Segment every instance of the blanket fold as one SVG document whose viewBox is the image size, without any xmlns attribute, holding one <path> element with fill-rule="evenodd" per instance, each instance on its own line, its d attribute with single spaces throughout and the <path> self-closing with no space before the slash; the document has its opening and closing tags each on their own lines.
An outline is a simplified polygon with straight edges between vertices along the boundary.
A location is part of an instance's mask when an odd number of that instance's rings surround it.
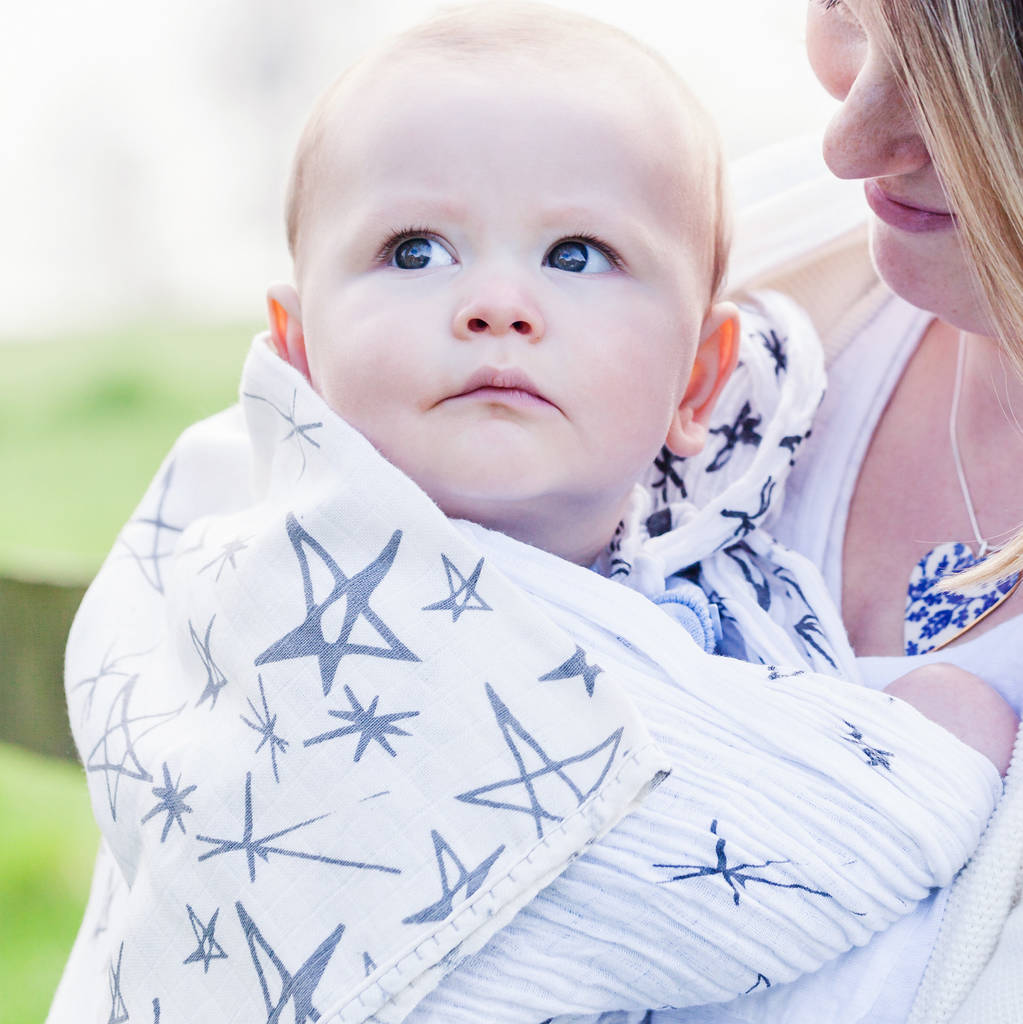
<svg viewBox="0 0 1023 1024">
<path fill-rule="evenodd" d="M 172 1019 L 198 1020 L 189 992 L 208 976 L 216 1019 L 260 1020 L 290 1004 L 360 1022 L 400 993 L 410 993 L 454 950 L 477 947 L 583 847 L 613 825 L 670 767 L 620 687 L 606 672 L 599 688 L 553 684 L 572 675 L 575 646 L 479 556 L 417 488 L 328 410 L 302 379 L 257 341 L 246 366 L 242 407 L 188 431 L 166 462 L 83 604 L 69 644 L 69 709 L 107 848 L 131 894 L 107 957 L 118 971 L 117 999 L 134 1008 L 158 998 Z M 228 957 L 236 985 L 212 985 Z M 299 992 L 302 967 L 319 979 Z M 167 941 L 154 946 L 152 922 Z"/>
<path fill-rule="evenodd" d="M 471 531 L 481 550 L 587 649 L 613 650 L 623 622 L 628 622 L 628 656 L 635 669 L 629 693 L 674 766 L 670 777 L 611 832 L 576 859 L 478 953 L 462 961 L 409 1017 L 409 1024 L 486 1020 L 495 1024 L 533 1024 L 548 1017 L 596 1021 L 601 1013 L 702 1005 L 787 982 L 816 969 L 904 915 L 936 885 L 949 884 L 972 849 L 1001 787 L 992 766 L 911 708 L 880 693 L 796 670 L 751 665 L 690 650 L 681 658 L 673 627 L 646 616 L 642 596 L 476 526 Z"/>
</svg>

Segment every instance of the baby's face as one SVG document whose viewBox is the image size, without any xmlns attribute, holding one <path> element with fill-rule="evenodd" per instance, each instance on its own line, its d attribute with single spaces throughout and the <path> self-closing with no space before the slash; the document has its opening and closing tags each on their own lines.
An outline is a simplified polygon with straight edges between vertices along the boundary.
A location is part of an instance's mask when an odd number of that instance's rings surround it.
<svg viewBox="0 0 1023 1024">
<path fill-rule="evenodd" d="M 707 240 L 686 207 L 707 201 L 695 192 L 695 157 L 683 151 L 684 124 L 672 125 L 673 106 L 593 76 L 546 71 L 530 65 L 453 67 L 435 58 L 406 55 L 376 71 L 333 110 L 322 143 L 321 166 L 304 210 L 298 259 L 300 313 L 311 381 L 327 402 L 428 493 L 448 515 L 478 521 L 579 561 L 589 560 L 611 535 L 633 484 L 674 429 L 708 304 Z"/>
</svg>

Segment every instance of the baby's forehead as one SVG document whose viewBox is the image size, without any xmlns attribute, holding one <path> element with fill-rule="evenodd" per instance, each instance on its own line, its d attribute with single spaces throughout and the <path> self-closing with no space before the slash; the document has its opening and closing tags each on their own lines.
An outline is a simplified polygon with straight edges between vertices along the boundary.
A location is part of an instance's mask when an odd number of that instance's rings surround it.
<svg viewBox="0 0 1023 1024">
<path fill-rule="evenodd" d="M 599 119 L 635 126 L 620 143 L 627 150 L 649 149 L 653 141 L 659 153 L 676 167 L 682 179 L 707 167 L 716 151 L 716 135 L 699 104 L 677 76 L 641 50 L 600 38 L 578 41 L 570 52 L 550 51 L 547 46 L 465 53 L 442 45 L 427 46 L 393 45 L 355 66 L 336 83 L 319 105 L 318 129 L 308 141 L 305 159 L 337 165 L 362 146 L 359 128 L 372 118 L 373 135 L 405 130 L 400 110 L 408 101 L 424 107 L 439 76 L 457 76 L 467 106 L 493 88 L 495 82 L 505 82 L 500 104 L 495 104 L 486 112 L 490 131 L 501 132 L 503 120 L 531 113 L 547 94 L 563 110 L 567 129 L 574 129 L 597 113 Z M 443 131 L 457 112 L 440 109 L 423 122 L 424 135 L 433 127 Z M 472 148 L 467 146 L 463 159 L 472 161 Z"/>
<path fill-rule="evenodd" d="M 622 157 L 632 152 L 653 158 L 666 167 L 671 190 L 704 196 L 714 190 L 717 177 L 717 138 L 709 119 L 677 74 L 658 56 L 607 25 L 588 26 L 568 39 L 553 33 L 510 40 L 487 35 L 484 39 L 434 34 L 425 39 L 416 34 L 397 38 L 347 71 L 322 98 L 300 144 L 294 170 L 289 210 L 289 238 L 294 250 L 300 220 L 326 182 L 336 183 L 348 162 L 358 162 L 361 141 L 359 129 L 371 116 L 374 133 L 405 130 L 400 111 L 403 96 L 423 98 L 438 75 L 458 74 L 468 96 L 485 93 L 495 80 L 511 83 L 508 102 L 502 102 L 487 126 L 494 132 L 501 132 L 501 117 L 516 117 L 515 104 L 543 103 L 544 89 L 557 96 L 567 122 L 577 121 L 572 97 L 579 97 L 578 117 L 604 114 L 629 128 L 622 134 Z M 463 159 L 472 160 L 472 149 L 468 146 Z M 427 124 L 415 132 L 421 141 Z M 517 83 L 528 83 L 529 89 L 518 90 Z"/>
</svg>

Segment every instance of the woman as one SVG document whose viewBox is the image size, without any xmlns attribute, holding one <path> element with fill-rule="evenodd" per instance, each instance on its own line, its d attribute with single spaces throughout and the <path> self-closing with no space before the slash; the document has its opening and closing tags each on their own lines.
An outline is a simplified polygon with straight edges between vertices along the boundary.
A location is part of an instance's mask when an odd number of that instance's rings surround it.
<svg viewBox="0 0 1023 1024">
<path fill-rule="evenodd" d="M 1006 358 L 1023 335 L 1023 307 L 1018 294 L 1023 272 L 1023 247 L 1011 237 L 1023 222 L 1023 205 L 1016 193 L 1022 173 L 1015 141 L 997 134 L 1000 128 L 1018 131 L 1017 119 L 1003 112 L 1020 109 L 1023 70 L 1018 52 L 1011 60 L 998 52 L 1008 43 L 1008 26 L 977 25 L 974 43 L 996 51 L 972 56 L 954 32 L 925 39 L 922 5 L 890 0 L 886 12 L 872 0 L 812 0 L 807 24 L 810 59 L 824 86 L 843 103 L 825 135 L 824 154 L 831 170 L 843 178 L 864 178 L 866 199 L 872 209 L 871 252 L 879 275 L 891 290 L 927 315 L 897 317 L 898 302 L 882 303 L 839 361 L 848 364 L 867 351 L 873 364 L 887 364 L 877 400 L 865 411 L 866 448 L 843 491 L 849 514 L 834 526 L 844 563 L 836 576 L 829 561 L 824 566 L 841 598 L 846 624 L 858 655 L 881 656 L 909 653 L 903 618 L 907 576 L 938 540 L 962 540 L 977 551 L 998 550 L 1019 526 L 1023 481 L 1014 471 L 1023 455 L 1023 434 L 1012 414 L 1023 394 L 1023 380 L 1006 372 Z M 1008 596 L 981 620 L 967 624 L 970 642 L 1015 617 L 1018 610 Z M 817 430 L 827 445 L 835 442 L 830 417 L 850 415 L 851 390 L 833 382 L 828 425 Z M 969 6 L 973 19 L 1009 11 L 1002 0 Z M 1019 561 L 1023 546 L 1018 540 L 991 562 L 1004 567 Z M 959 58 L 963 75 L 940 80 L 939 69 Z M 804 498 L 788 508 L 789 516 L 816 503 L 804 485 Z M 788 535 L 804 546 L 800 519 L 789 518 Z M 943 150 L 941 177 L 929 153 Z M 978 124 L 989 99 L 992 124 Z M 899 49 L 886 43 L 888 32 L 902 39 Z M 932 645 L 927 638 L 915 638 L 918 650 Z M 862 363 L 858 391 L 872 390 L 863 378 Z M 824 557 L 836 558 L 834 537 Z M 796 472 L 808 484 L 810 466 Z M 820 505 L 799 518 L 819 517 Z M 954 6 L 938 0 L 924 7 Z"/>
<path fill-rule="evenodd" d="M 991 682 L 1019 712 L 1023 695 L 1023 594 L 1013 592 L 1022 561 L 1023 439 L 1017 410 L 1023 410 L 1023 379 L 1009 363 L 1023 364 L 1023 8 L 1003 0 L 810 0 L 807 27 L 809 60 L 825 88 L 842 103 L 824 135 L 824 158 L 836 176 L 864 179 L 873 266 L 895 298 L 882 291 L 850 313 L 833 333 L 849 341 L 831 366 L 829 394 L 791 488 L 779 533 L 820 565 L 842 612 L 866 682 L 879 688 L 920 661 L 953 660 Z M 877 1021 L 912 990 L 929 953 L 931 961 L 910 1017 L 913 1022 L 1022 1020 L 1023 998 L 1017 972 L 1000 971 L 1020 922 L 1013 920 L 986 971 L 1014 897 L 1023 851 L 1019 756 L 1004 799 L 978 855 L 957 885 L 934 944 L 945 900 L 938 896 L 901 928 L 918 930 L 902 945 L 900 970 L 878 997 Z M 935 580 L 947 569 L 983 558 L 984 593 L 957 615 Z"/>
<path fill-rule="evenodd" d="M 774 527 L 781 538 L 816 562 L 841 609 L 866 684 L 879 688 L 920 663 L 951 660 L 994 684 L 1019 714 L 1023 699 L 1023 594 L 1013 590 L 1022 561 L 1023 433 L 1015 412 L 1023 406 L 1023 201 L 1023 7 L 1002 0 L 808 0 L 807 44 L 810 61 L 822 84 L 841 104 L 825 134 L 824 157 L 834 175 L 864 181 L 874 272 L 863 273 L 866 255 L 860 234 L 837 249 L 834 243 L 755 281 L 793 292 L 815 316 L 831 361 L 828 394 L 788 486 L 784 512 Z M 652 1016 L 658 1024 L 854 1024 L 994 1024 L 1023 1021 L 1023 911 L 1017 907 L 1023 861 L 1023 756 L 1019 740 L 1004 798 L 977 853 L 949 894 L 941 891 L 883 934 L 812 975 L 726 1005 Z M 981 595 L 954 604 L 938 578 L 980 560 Z M 822 214 L 810 203 L 806 218 Z"/>
</svg>

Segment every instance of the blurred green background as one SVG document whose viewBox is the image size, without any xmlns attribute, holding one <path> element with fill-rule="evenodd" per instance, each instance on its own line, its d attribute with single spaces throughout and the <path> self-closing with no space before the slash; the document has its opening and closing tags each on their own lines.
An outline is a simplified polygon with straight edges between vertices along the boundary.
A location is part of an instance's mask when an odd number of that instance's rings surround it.
<svg viewBox="0 0 1023 1024">
<path fill-rule="evenodd" d="M 91 813 L 83 770 L 77 762 L 52 753 L 69 749 L 59 676 L 69 614 L 177 435 L 185 426 L 234 402 L 241 363 L 257 324 L 210 326 L 140 324 L 101 334 L 25 341 L 0 341 L 0 473 L 5 497 L 0 504 L 0 743 L 0 1024 L 41 1024 L 84 911 L 98 835 Z"/>
</svg>

